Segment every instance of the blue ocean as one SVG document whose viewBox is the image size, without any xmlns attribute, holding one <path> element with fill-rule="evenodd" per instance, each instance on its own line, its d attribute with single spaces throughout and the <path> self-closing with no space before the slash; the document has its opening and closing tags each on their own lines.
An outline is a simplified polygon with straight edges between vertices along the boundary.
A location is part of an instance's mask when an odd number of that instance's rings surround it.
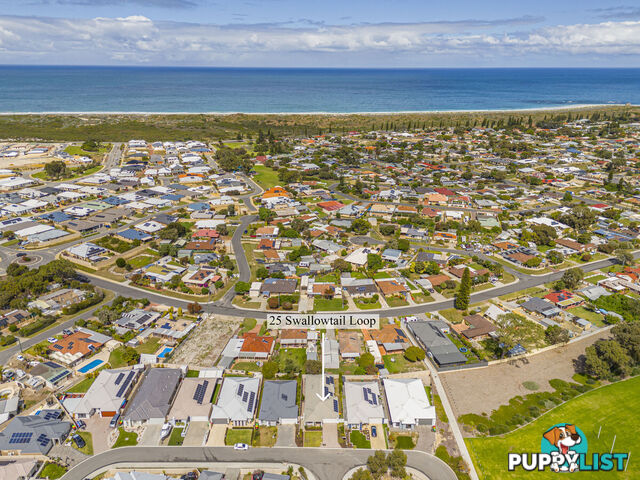
<svg viewBox="0 0 640 480">
<path fill-rule="evenodd" d="M 0 112 L 143 112 L 200 113 L 215 112 L 276 113 L 330 112 L 335 113 L 526 109 L 598 104 L 640 104 L 640 69 L 292 69 L 125 67 L 86 67 L 0 66 Z"/>
</svg>

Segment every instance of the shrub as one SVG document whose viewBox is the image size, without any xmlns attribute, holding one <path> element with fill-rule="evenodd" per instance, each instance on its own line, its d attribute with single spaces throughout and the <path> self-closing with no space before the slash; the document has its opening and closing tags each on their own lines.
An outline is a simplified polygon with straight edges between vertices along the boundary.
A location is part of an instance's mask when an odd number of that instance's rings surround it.
<svg viewBox="0 0 640 480">
<path fill-rule="evenodd" d="M 274 309 L 278 308 L 279 304 L 279 299 L 275 297 L 270 297 L 267 303 L 269 308 Z"/>
<path fill-rule="evenodd" d="M 522 383 L 523 387 L 527 389 L 528 390 L 535 391 L 540 389 L 540 387 L 536 382 L 530 381 L 526 381 Z"/>
<path fill-rule="evenodd" d="M 286 310 L 292 310 L 293 306 L 291 302 L 284 302 L 283 305 L 283 309 Z"/>
<path fill-rule="evenodd" d="M 420 360 L 424 360 L 426 356 L 425 352 L 420 348 L 416 346 L 412 346 L 408 348 L 407 348 L 404 355 L 406 359 L 412 362 L 414 362 Z"/>
<path fill-rule="evenodd" d="M 126 260 L 124 258 L 120 257 L 118 258 L 117 258 L 115 263 L 118 268 L 124 268 L 126 264 Z"/>
</svg>

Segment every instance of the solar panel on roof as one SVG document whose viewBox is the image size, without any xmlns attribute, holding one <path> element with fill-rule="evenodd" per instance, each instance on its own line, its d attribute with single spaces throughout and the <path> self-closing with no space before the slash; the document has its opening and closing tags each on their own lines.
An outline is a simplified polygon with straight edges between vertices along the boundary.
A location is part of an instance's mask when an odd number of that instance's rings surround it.
<svg viewBox="0 0 640 480">
<path fill-rule="evenodd" d="M 135 371 L 130 371 L 127 377 L 124 382 L 121 386 L 116 395 L 117 398 L 121 397 L 124 393 L 135 375 Z"/>
<path fill-rule="evenodd" d="M 119 373 L 114 383 L 116 384 L 114 385 L 119 385 L 122 380 L 125 376 L 125 373 L 121 372 L 122 373 Z"/>
<path fill-rule="evenodd" d="M 255 400 L 255 392 L 251 392 L 249 402 L 247 409 L 247 410 L 250 414 L 253 410 L 253 408 Z"/>
<path fill-rule="evenodd" d="M 47 420 L 56 419 L 60 418 L 61 414 L 61 412 L 57 411 L 47 411 L 44 416 L 44 419 Z"/>
<path fill-rule="evenodd" d="M 37 439 L 37 441 L 40 445 L 44 447 L 48 445 L 50 441 L 49 437 L 45 434 L 41 434 Z"/>
<path fill-rule="evenodd" d="M 28 443 L 31 439 L 33 434 L 30 432 L 14 432 L 11 437 L 9 441 L 10 444 L 23 444 Z"/>
<path fill-rule="evenodd" d="M 242 395 L 244 390 L 244 384 L 240 384 L 238 388 L 238 396 Z"/>
<path fill-rule="evenodd" d="M 329 394 L 329 390 L 328 387 L 325 386 L 324 389 L 324 394 L 325 396 Z"/>
<path fill-rule="evenodd" d="M 377 398 L 374 394 L 371 398 L 372 399 L 372 403 L 373 405 L 377 405 L 378 404 L 377 402 Z"/>
<path fill-rule="evenodd" d="M 242 400 L 244 402 L 246 402 L 249 395 L 249 393 L 250 392 L 246 391 L 243 393 Z"/>
<path fill-rule="evenodd" d="M 334 399 L 333 402 L 333 408 L 336 413 L 340 412 L 339 411 L 338 407 L 338 403 L 337 399 Z"/>
</svg>

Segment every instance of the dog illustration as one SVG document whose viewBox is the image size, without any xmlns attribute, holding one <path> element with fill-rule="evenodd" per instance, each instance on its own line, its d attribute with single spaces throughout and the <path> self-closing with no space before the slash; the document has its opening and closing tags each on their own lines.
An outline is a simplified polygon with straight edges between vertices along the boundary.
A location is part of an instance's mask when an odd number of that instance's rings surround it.
<svg viewBox="0 0 640 480">
<path fill-rule="evenodd" d="M 580 443 L 582 439 L 576 430 L 575 426 L 570 424 L 566 424 L 563 426 L 556 426 L 544 433 L 543 437 L 548 440 L 551 444 L 557 448 L 559 453 L 563 455 L 575 453 L 571 448 Z M 552 463 L 551 468 L 554 472 L 565 471 L 573 472 L 578 470 L 578 465 L 574 462 L 567 465 L 565 461 Z"/>
</svg>

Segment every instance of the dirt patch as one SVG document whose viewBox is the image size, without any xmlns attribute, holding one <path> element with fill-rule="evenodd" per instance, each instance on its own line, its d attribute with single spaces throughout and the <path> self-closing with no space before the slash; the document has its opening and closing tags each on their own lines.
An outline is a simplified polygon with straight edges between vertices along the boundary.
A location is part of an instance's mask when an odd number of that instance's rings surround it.
<svg viewBox="0 0 640 480">
<path fill-rule="evenodd" d="M 179 364 L 187 364 L 191 367 L 210 367 L 214 365 L 217 359 L 231 337 L 238 329 L 241 323 L 241 319 L 234 317 L 210 314 L 205 314 L 202 322 L 192 334 L 177 348 L 172 357 L 172 363 Z"/>
<path fill-rule="evenodd" d="M 605 331 L 585 339 L 526 358 L 482 368 L 441 373 L 440 377 L 456 416 L 469 413 L 488 414 L 500 406 L 508 403 L 512 397 L 533 393 L 522 386 L 523 382 L 536 382 L 540 387 L 540 391 L 554 391 L 547 381 L 554 379 L 570 381 L 575 373 L 573 361 L 583 354 L 586 347 L 600 339 L 609 337 L 609 332 Z"/>
</svg>

